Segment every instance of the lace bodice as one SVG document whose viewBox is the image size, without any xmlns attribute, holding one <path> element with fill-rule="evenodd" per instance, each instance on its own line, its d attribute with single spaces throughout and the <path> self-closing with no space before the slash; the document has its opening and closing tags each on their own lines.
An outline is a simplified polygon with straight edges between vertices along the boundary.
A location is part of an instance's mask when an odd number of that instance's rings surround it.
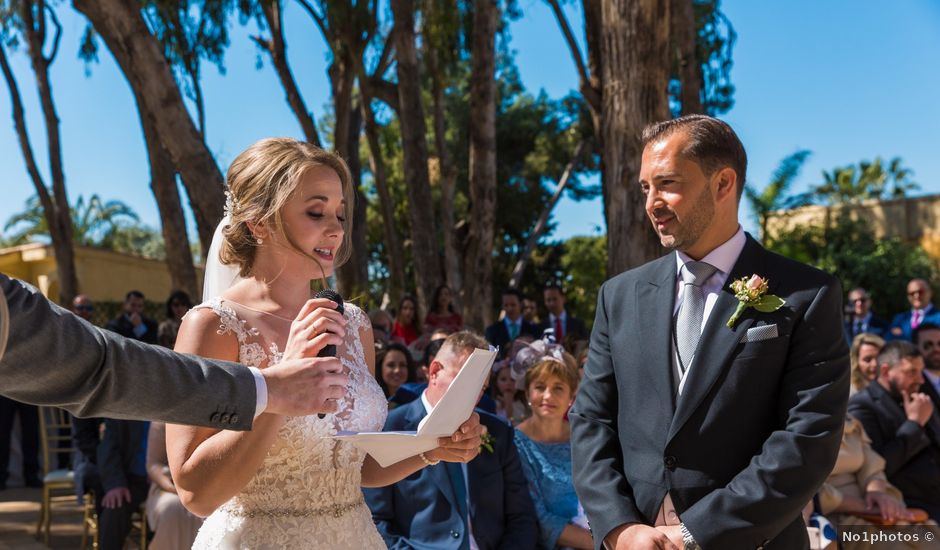
<svg viewBox="0 0 940 550">
<path fill-rule="evenodd" d="M 346 397 L 338 402 L 338 411 L 321 419 L 316 415 L 288 418 L 258 471 L 241 492 L 222 506 L 206 520 L 193 548 L 383 548 L 368 510 L 362 502 L 361 469 L 365 456 L 353 445 L 330 437 L 343 430 L 373 431 L 382 430 L 387 412 L 387 403 L 381 390 L 366 364 L 360 331 L 369 326 L 369 321 L 360 308 L 352 304 L 345 304 L 347 327 L 343 346 L 338 347 L 337 354 L 349 378 Z M 233 334 L 239 342 L 239 361 L 248 366 L 263 368 L 278 362 L 283 355 L 273 337 L 267 337 L 237 314 L 243 306 L 217 298 L 197 307 L 210 309 L 220 317 L 219 334 Z"/>
</svg>

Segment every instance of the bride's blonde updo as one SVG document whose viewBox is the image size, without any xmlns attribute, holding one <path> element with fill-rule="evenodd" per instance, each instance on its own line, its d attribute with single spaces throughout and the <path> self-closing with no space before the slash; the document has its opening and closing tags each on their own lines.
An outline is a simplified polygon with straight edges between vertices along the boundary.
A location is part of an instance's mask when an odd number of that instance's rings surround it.
<svg viewBox="0 0 940 550">
<path fill-rule="evenodd" d="M 297 251 L 314 260 L 311 252 L 302 250 L 285 231 L 281 212 L 307 171 L 316 167 L 329 167 L 340 177 L 345 207 L 344 238 L 334 259 L 334 268 L 342 265 L 350 256 L 351 223 L 354 198 L 350 172 L 345 162 L 337 155 L 309 143 L 290 138 L 267 138 L 256 142 L 234 159 L 229 168 L 227 176 L 228 193 L 227 206 L 231 221 L 223 230 L 224 239 L 220 252 L 220 259 L 223 264 L 239 266 L 240 276 L 248 277 L 252 269 L 258 242 L 249 229 L 248 223 L 265 223 L 272 231 L 276 231 Z"/>
</svg>

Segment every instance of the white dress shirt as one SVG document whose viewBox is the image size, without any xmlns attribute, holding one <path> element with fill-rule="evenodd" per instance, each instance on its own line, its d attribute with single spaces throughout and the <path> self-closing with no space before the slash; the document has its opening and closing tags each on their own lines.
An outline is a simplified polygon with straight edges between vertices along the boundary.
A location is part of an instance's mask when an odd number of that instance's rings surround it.
<svg viewBox="0 0 940 550">
<path fill-rule="evenodd" d="M 256 407 L 254 415 L 254 419 L 263 413 L 267 406 L 268 398 L 266 383 L 260 369 L 253 367 L 248 367 L 255 379 L 256 393 Z"/>
<path fill-rule="evenodd" d="M 470 504 L 470 493 L 468 472 L 466 463 L 461 463 L 461 467 L 465 484 L 466 506 L 468 511 L 467 524 L 467 530 L 469 537 L 469 544 L 470 550 L 480 550 L 473 536 L 471 524 L 471 520 L 469 516 Z M 426 396 L 426 391 L 421 393 L 421 400 L 427 414 L 429 415 L 433 408 Z"/>
<path fill-rule="evenodd" d="M 726 282 L 746 243 L 746 237 L 743 229 L 739 226 L 737 232 L 728 240 L 710 252 L 699 261 L 707 263 L 715 267 L 716 271 L 702 285 L 705 301 L 701 330 L 706 324 L 720 293 Z M 681 251 L 676 251 L 677 266 L 676 275 L 676 300 L 673 315 L 677 313 L 682 302 L 684 294 L 684 287 L 680 275 L 681 268 L 688 262 L 695 261 Z M 694 363 L 694 355 L 680 380 L 678 392 L 680 396 L 689 372 Z"/>
<path fill-rule="evenodd" d="M 562 334 L 555 334 L 557 340 L 560 341 L 567 334 L 564 334 L 567 328 L 566 324 L 567 320 L 567 313 L 565 309 L 557 317 L 553 314 L 549 312 L 549 328 L 555 329 L 556 325 L 556 319 L 560 320 L 562 330 Z"/>
</svg>

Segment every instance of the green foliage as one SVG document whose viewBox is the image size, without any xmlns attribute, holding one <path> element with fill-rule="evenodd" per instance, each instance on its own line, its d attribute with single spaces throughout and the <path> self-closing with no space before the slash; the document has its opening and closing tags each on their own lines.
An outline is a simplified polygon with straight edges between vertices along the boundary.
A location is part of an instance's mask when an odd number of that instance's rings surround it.
<svg viewBox="0 0 940 550">
<path fill-rule="evenodd" d="M 702 83 L 700 82 L 702 106 L 705 113 L 713 116 L 727 112 L 733 107 L 735 87 L 731 82 L 732 52 L 737 35 L 730 21 L 720 9 L 721 0 L 694 0 L 694 14 L 697 33 L 696 42 L 696 57 L 701 68 Z M 669 84 L 670 106 L 674 116 L 682 112 L 680 97 L 682 83 L 678 77 L 678 66 L 673 69 L 674 75 Z"/>
<path fill-rule="evenodd" d="M 874 161 L 860 161 L 857 166 L 851 165 L 823 173 L 824 182 L 812 188 L 812 193 L 818 202 L 828 205 L 862 201 L 868 199 L 891 199 L 904 197 L 910 192 L 919 189 L 919 185 L 911 180 L 912 170 L 902 167 L 900 157 L 894 157 L 885 168 L 880 157 L 876 157 Z"/>
<path fill-rule="evenodd" d="M 499 301 L 499 290 L 507 284 L 518 256 L 543 209 L 548 203 L 557 182 L 580 141 L 591 140 L 592 132 L 589 114 L 579 95 L 572 95 L 555 101 L 544 93 L 534 96 L 525 91 L 511 57 L 499 55 L 497 59 L 497 206 L 493 277 L 494 285 L 494 300 Z M 471 115 L 469 105 L 469 61 L 464 59 L 451 68 L 451 85 L 445 90 L 447 109 L 446 141 L 456 170 L 455 217 L 458 227 L 464 226 L 468 209 L 469 179 L 469 127 Z M 380 136 L 392 200 L 395 205 L 395 225 L 402 237 L 406 256 L 410 250 L 407 194 L 402 176 L 403 162 L 397 118 L 379 108 Z M 369 207 L 370 275 L 373 299 L 377 302 L 386 285 L 387 274 L 381 212 L 371 178 L 365 178 Z M 553 280 L 563 271 L 560 264 L 561 250 L 554 245 L 546 245 L 535 252 L 520 287 L 538 298 L 546 281 Z M 587 175 L 597 172 L 596 152 L 589 146 L 566 189 L 567 196 L 576 200 L 589 199 L 600 195 L 600 186 L 588 182 Z M 437 157 L 430 158 L 432 190 L 437 204 L 440 200 L 440 173 Z M 426 110 L 429 143 L 434 151 L 432 111 L 429 106 Z M 407 281 L 412 281 L 412 261 L 405 261 Z M 430 83 L 426 82 L 425 105 L 431 106 Z M 369 167 L 368 154 L 363 152 L 363 167 Z M 554 225 L 550 224 L 545 238 L 550 237 Z"/>
<path fill-rule="evenodd" d="M 806 160 L 811 153 L 807 150 L 800 150 L 784 158 L 776 169 L 769 184 L 759 193 L 752 185 L 746 184 L 743 197 L 748 201 L 761 229 L 761 238 L 766 239 L 767 221 L 768 215 L 772 212 L 794 207 L 806 202 L 798 196 L 791 195 L 792 184 Z"/>
<path fill-rule="evenodd" d="M 600 287 L 606 279 L 606 267 L 608 258 L 606 235 L 572 237 L 563 243 L 564 251 L 561 260 L 561 265 L 563 272 L 563 277 L 559 279 L 566 290 L 568 308 L 576 315 L 586 320 L 589 325 L 593 322 L 597 296 Z"/>
<path fill-rule="evenodd" d="M 919 245 L 894 238 L 876 238 L 871 230 L 864 222 L 841 217 L 833 221 L 811 226 L 798 227 L 788 232 L 777 235 L 768 244 L 770 249 L 790 258 L 815 266 L 840 278 L 844 291 L 860 286 L 868 290 L 878 311 L 884 315 L 908 308 L 903 287 L 909 279 L 917 277 L 931 281 L 935 286 L 939 282 L 936 264 Z"/>
<path fill-rule="evenodd" d="M 140 224 L 137 214 L 123 202 L 114 200 L 104 201 L 96 194 L 86 201 L 83 196 L 79 196 L 71 208 L 74 241 L 77 245 L 103 248 L 119 252 L 157 259 L 165 259 L 165 250 L 162 237 L 157 230 Z M 4 226 L 4 232 L 13 231 L 3 239 L 5 245 L 11 246 L 49 239 L 49 230 L 39 197 L 35 195 L 27 200 L 25 210 L 12 216 Z"/>
</svg>

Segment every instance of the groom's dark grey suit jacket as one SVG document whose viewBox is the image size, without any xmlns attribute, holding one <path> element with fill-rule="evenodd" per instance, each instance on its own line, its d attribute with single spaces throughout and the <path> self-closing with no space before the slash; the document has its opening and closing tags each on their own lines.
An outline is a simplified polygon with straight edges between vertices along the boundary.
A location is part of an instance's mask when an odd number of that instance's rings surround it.
<svg viewBox="0 0 940 550">
<path fill-rule="evenodd" d="M 833 276 L 766 251 L 750 236 L 709 316 L 681 395 L 675 398 L 670 342 L 676 293 L 677 262 L 674 253 L 608 280 L 600 291 L 585 375 L 570 416 L 574 482 L 592 527 L 597 549 L 610 531 L 625 522 L 652 524 L 668 491 L 682 522 L 705 550 L 745 549 L 792 550 L 809 547 L 800 512 L 832 470 L 840 445 L 849 391 L 849 360 L 841 322 L 842 300 L 840 284 Z M 732 329 L 725 325 L 738 303 L 728 286 L 733 280 L 756 274 L 769 279 L 769 292 L 787 300 L 782 308 L 769 314 L 748 309 Z"/>
<path fill-rule="evenodd" d="M 27 403 L 61 407 L 80 417 L 91 416 L 130 419 L 145 419 L 234 430 L 250 430 L 256 406 L 256 390 L 253 374 L 243 365 L 182 354 L 122 337 L 94 326 L 49 301 L 36 288 L 0 273 L 0 302 L 7 303 L 10 317 L 6 349 L 0 349 L 0 395 Z"/>
</svg>

